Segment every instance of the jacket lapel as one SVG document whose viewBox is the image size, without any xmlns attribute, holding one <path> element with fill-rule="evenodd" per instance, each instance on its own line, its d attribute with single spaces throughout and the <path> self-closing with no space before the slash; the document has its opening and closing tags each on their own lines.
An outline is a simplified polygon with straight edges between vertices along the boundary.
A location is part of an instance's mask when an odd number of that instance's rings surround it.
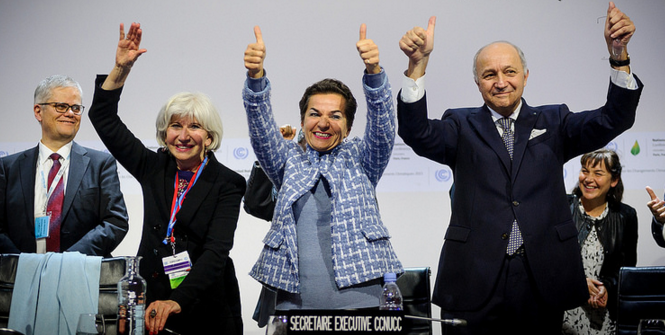
<svg viewBox="0 0 665 335">
<path fill-rule="evenodd" d="M 73 143 L 70 155 L 70 164 L 68 173 L 67 184 L 65 195 L 63 202 L 62 212 L 61 217 L 65 218 L 72 205 L 75 196 L 80 188 L 83 177 L 89 165 L 90 159 L 87 155 L 87 150 L 75 143 Z"/>
<path fill-rule="evenodd" d="M 21 190 L 24 201 L 25 207 L 30 224 L 34 226 L 34 211 L 35 193 L 36 171 L 39 148 L 39 145 L 33 149 L 25 151 L 21 158 L 19 159 L 20 179 Z"/>
<path fill-rule="evenodd" d="M 531 133 L 538 118 L 538 111 L 534 110 L 525 103 L 524 99 L 521 110 L 515 125 L 515 129 L 514 148 L 513 157 L 512 178 L 514 182 L 515 179 L 524 156 L 526 147 L 528 143 Z"/>
<path fill-rule="evenodd" d="M 508 152 L 500 136 L 496 126 L 492 119 L 491 114 L 487 107 L 483 105 L 483 107 L 473 110 L 469 118 L 469 122 L 475 129 L 480 139 L 493 149 L 498 156 L 507 172 L 511 171 L 511 160 Z"/>
</svg>

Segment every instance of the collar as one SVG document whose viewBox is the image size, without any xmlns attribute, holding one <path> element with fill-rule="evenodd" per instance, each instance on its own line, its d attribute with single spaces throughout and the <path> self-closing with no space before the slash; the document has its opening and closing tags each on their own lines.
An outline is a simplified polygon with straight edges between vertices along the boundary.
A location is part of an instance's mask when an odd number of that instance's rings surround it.
<svg viewBox="0 0 665 335">
<path fill-rule="evenodd" d="M 597 221 L 601 220 L 605 218 L 609 212 L 609 205 L 606 201 L 604 210 L 598 217 L 594 217 L 588 214 L 587 214 L 581 201 L 580 199 L 579 204 L 579 208 L 580 212 L 583 216 L 583 217 L 592 221 Z"/>
<path fill-rule="evenodd" d="M 520 102 L 515 110 L 509 117 L 510 118 L 514 120 L 512 121 L 516 121 L 518 117 L 523 103 L 522 99 L 520 99 Z M 486 107 L 490 110 L 493 121 L 495 124 L 499 119 L 503 118 L 503 116 L 492 109 L 488 106 Z"/>
<path fill-rule="evenodd" d="M 39 140 L 38 148 L 39 152 L 38 161 L 40 164 L 44 164 L 50 159 L 49 157 L 53 152 L 40 141 Z M 68 160 L 70 156 L 71 150 L 73 145 L 73 141 L 70 142 L 61 147 L 58 151 L 54 152 L 59 154 L 64 160 Z"/>
</svg>

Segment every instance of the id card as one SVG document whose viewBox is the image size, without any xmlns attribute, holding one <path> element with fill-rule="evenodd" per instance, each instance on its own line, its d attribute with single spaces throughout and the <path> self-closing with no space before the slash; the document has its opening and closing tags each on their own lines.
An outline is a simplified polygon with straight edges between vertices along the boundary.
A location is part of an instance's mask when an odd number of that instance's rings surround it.
<svg viewBox="0 0 665 335">
<path fill-rule="evenodd" d="M 174 256 L 170 256 L 162 258 L 165 274 L 167 274 L 169 278 L 171 288 L 173 289 L 177 288 L 187 275 L 191 269 L 191 262 L 187 251 L 182 251 L 184 252 L 179 253 Z"/>
<path fill-rule="evenodd" d="M 50 215 L 43 215 L 35 218 L 35 235 L 36 239 L 44 238 L 48 238 L 49 236 L 49 229 Z"/>
</svg>

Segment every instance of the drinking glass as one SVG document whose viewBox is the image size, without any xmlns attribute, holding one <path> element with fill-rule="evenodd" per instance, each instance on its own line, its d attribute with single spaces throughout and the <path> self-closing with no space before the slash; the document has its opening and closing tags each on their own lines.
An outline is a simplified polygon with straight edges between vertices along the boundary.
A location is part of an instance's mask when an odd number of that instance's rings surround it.
<svg viewBox="0 0 665 335">
<path fill-rule="evenodd" d="M 266 335 L 284 335 L 287 333 L 287 329 L 288 321 L 287 316 L 281 315 L 277 315 L 275 316 L 271 316 L 269 321 L 266 327 Z"/>
<path fill-rule="evenodd" d="M 85 313 L 80 315 L 76 333 L 76 335 L 105 335 L 105 326 L 104 322 L 103 315 L 99 314 L 89 313 Z"/>
<path fill-rule="evenodd" d="M 641 319 L 638 325 L 637 334 L 640 335 L 665 335 L 665 319 Z"/>
</svg>

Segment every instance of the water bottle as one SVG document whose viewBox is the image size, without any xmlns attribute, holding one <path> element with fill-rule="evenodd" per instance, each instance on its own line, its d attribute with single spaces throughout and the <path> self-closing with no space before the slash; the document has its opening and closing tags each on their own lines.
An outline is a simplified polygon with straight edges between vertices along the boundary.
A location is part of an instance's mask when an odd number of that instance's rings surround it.
<svg viewBox="0 0 665 335">
<path fill-rule="evenodd" d="M 117 285 L 118 295 L 118 334 L 135 335 L 143 335 L 145 331 L 144 317 L 145 309 L 146 281 L 140 276 L 138 272 L 140 256 L 137 257 L 125 256 L 126 268 L 126 272 L 125 276 L 121 278 Z"/>
<path fill-rule="evenodd" d="M 382 293 L 380 299 L 380 304 L 379 306 L 380 310 L 395 310 L 399 311 L 403 309 L 402 296 L 399 288 L 396 283 L 396 273 L 384 273 L 384 284 L 382 289 Z"/>
</svg>

